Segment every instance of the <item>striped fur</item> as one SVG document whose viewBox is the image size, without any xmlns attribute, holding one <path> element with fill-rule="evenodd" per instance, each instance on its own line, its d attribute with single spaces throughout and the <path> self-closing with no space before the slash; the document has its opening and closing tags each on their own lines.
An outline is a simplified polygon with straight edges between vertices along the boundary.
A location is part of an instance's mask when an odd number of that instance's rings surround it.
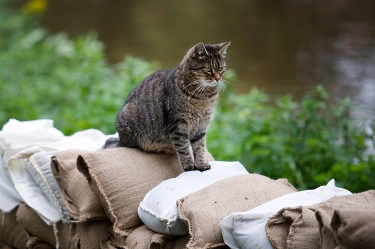
<svg viewBox="0 0 375 249">
<path fill-rule="evenodd" d="M 121 146 L 139 148 L 146 152 L 169 153 L 177 153 L 184 170 L 198 170 L 203 171 L 210 168 L 209 164 L 204 161 L 203 157 L 206 147 L 206 129 L 214 114 L 214 109 L 218 96 L 219 87 L 226 68 L 225 63 L 225 55 L 230 42 L 213 45 L 199 43 L 190 49 L 178 66 L 174 69 L 156 72 L 144 79 L 128 96 L 124 105 L 118 114 L 116 124 L 119 135 L 119 140 L 111 139 L 106 142 L 105 148 Z"/>
</svg>

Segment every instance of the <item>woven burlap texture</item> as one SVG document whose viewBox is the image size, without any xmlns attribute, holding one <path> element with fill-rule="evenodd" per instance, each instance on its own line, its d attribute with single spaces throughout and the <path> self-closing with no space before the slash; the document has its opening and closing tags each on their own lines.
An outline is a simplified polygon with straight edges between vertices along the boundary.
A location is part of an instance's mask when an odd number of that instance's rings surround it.
<svg viewBox="0 0 375 249">
<path fill-rule="evenodd" d="M 264 176 L 256 174 L 249 174 L 236 176 L 217 182 L 199 191 L 189 195 L 179 200 L 178 205 L 180 218 L 187 222 L 189 229 L 190 239 L 187 246 L 192 249 L 209 248 L 215 248 L 225 246 L 218 223 L 229 214 L 237 212 L 244 212 L 273 199 L 297 191 L 286 179 L 274 180 Z"/>
<path fill-rule="evenodd" d="M 333 229 L 331 223 L 335 212 L 349 208 L 354 209 L 359 209 L 363 211 L 375 206 L 375 195 L 373 190 L 362 193 L 342 196 L 336 196 L 324 202 L 315 205 L 303 207 L 291 207 L 282 209 L 268 220 L 266 227 L 267 235 L 272 245 L 276 249 L 312 249 L 345 248 L 335 239 L 335 235 L 338 231 Z M 349 238 L 356 235 L 351 233 L 350 237 L 344 239 L 351 239 Z M 359 227 L 352 227 L 352 229 L 362 229 Z M 370 215 L 370 212 L 364 215 Z M 361 247 L 352 247 L 356 249 Z M 367 233 L 371 233 L 370 229 Z M 368 246 L 363 248 L 369 248 L 369 244 Z"/>
<path fill-rule="evenodd" d="M 85 222 L 95 220 L 106 220 L 107 218 L 106 214 L 100 203 L 98 198 L 92 190 L 84 176 L 77 169 L 76 163 L 78 155 L 87 152 L 80 150 L 68 150 L 64 151 L 58 152 L 52 157 L 51 168 L 54 176 L 60 188 L 61 197 L 69 212 L 74 221 L 81 222 Z"/>
<path fill-rule="evenodd" d="M 147 193 L 161 182 L 167 179 L 178 176 L 183 170 L 178 159 L 177 154 L 166 154 L 146 153 L 136 149 L 123 147 L 124 148 L 107 149 L 95 152 L 81 154 L 77 160 L 77 167 L 85 176 L 90 186 L 97 195 L 109 218 L 114 224 L 113 229 L 115 233 L 121 236 L 128 236 L 134 227 L 142 224 L 137 212 L 138 205 Z"/>
</svg>

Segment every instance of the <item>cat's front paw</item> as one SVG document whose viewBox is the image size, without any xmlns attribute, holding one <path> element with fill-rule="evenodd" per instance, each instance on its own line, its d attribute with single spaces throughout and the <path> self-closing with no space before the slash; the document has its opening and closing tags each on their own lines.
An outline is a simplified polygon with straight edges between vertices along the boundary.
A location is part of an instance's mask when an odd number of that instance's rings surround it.
<svg viewBox="0 0 375 249">
<path fill-rule="evenodd" d="M 191 162 L 189 163 L 183 164 L 183 167 L 184 171 L 188 171 L 195 170 L 197 169 L 195 165 L 195 163 Z"/>
<path fill-rule="evenodd" d="M 196 169 L 200 171 L 205 171 L 210 169 L 212 167 L 208 164 L 210 163 L 203 162 L 199 162 L 201 163 L 196 164 Z"/>
</svg>

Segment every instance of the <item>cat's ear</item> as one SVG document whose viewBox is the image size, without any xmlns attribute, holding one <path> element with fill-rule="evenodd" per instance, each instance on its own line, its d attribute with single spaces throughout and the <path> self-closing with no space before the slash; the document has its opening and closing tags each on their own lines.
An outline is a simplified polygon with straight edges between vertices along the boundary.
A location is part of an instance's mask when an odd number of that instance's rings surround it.
<svg viewBox="0 0 375 249">
<path fill-rule="evenodd" d="M 207 52 L 207 51 L 204 44 L 203 43 L 199 43 L 195 45 L 193 49 L 193 53 L 198 55 L 198 57 L 200 57 L 208 53 Z"/>
<path fill-rule="evenodd" d="M 225 57 L 227 53 L 227 48 L 230 46 L 231 42 L 223 42 L 225 43 L 218 44 L 217 43 L 216 48 L 223 57 Z"/>
</svg>

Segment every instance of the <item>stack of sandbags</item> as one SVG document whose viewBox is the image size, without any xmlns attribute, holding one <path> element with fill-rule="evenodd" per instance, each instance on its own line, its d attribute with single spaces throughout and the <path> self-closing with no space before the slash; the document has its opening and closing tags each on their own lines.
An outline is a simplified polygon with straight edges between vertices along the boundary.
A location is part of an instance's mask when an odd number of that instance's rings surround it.
<svg viewBox="0 0 375 249">
<path fill-rule="evenodd" d="M 226 216 L 231 213 L 250 209 L 280 196 L 297 191 L 286 179 L 272 180 L 262 175 L 244 173 L 218 181 L 197 191 L 177 200 L 173 205 L 178 201 L 178 214 L 187 226 L 186 235 L 172 236 L 155 232 L 146 227 L 140 219 L 137 210 L 141 202 L 148 192 L 161 183 L 167 180 L 189 172 L 184 173 L 176 155 L 144 153 L 136 149 L 124 148 L 117 148 L 79 154 L 77 161 L 77 168 L 86 177 L 89 188 L 95 193 L 108 218 L 113 224 L 106 237 L 102 242 L 102 248 L 132 248 L 137 245 L 137 248 L 208 248 L 225 247 L 218 224 Z M 209 161 L 213 159 L 208 153 L 205 158 Z"/>
<path fill-rule="evenodd" d="M 160 249 L 201 248 L 237 248 L 235 243 L 224 241 L 220 228 L 228 217 L 239 227 L 245 228 L 243 235 L 233 227 L 227 226 L 226 234 L 240 237 L 244 243 L 241 248 L 261 247 L 288 248 L 369 248 L 373 245 L 375 192 L 371 191 L 353 195 L 334 187 L 323 190 L 319 188 L 314 191 L 299 192 L 285 179 L 274 180 L 257 174 L 249 174 L 239 162 L 215 162 L 210 154 L 206 152 L 206 160 L 210 162 L 211 170 L 184 172 L 176 155 L 146 153 L 132 148 L 99 149 L 108 137 L 96 130 L 83 131 L 67 137 L 53 127 L 50 120 L 23 122 L 10 120 L 0 132 L 0 210 L 1 214 L 0 233 L 0 248 L 37 249 L 61 248 L 66 249 L 106 249 L 129 248 L 143 249 L 150 248 Z M 310 199 L 302 205 L 305 194 Z M 250 219 L 255 225 L 245 222 Z"/>
<path fill-rule="evenodd" d="M 138 205 L 147 192 L 161 182 L 165 180 L 178 175 L 183 172 L 182 168 L 176 155 L 146 153 L 136 149 L 124 148 L 118 148 L 91 152 L 76 150 L 67 150 L 56 153 L 52 158 L 51 168 L 56 180 L 60 187 L 62 198 L 72 218 L 73 224 L 78 228 L 82 226 L 90 227 L 99 226 L 104 229 L 97 229 L 97 234 L 90 234 L 96 239 L 95 244 L 86 247 L 80 237 L 80 242 L 80 248 L 135 248 L 148 248 L 152 245 L 174 246 L 176 238 L 155 233 L 143 225 L 137 214 Z M 212 160 L 211 156 L 207 154 L 207 159 Z M 84 173 L 79 172 L 78 169 Z"/>
<path fill-rule="evenodd" d="M 23 243 L 29 248 L 51 247 L 68 248 L 125 248 L 133 247 L 142 248 L 156 247 L 161 248 L 197 248 L 225 246 L 218 227 L 220 220 L 230 213 L 247 210 L 277 197 L 296 191 L 286 180 L 272 180 L 266 177 L 247 173 L 243 167 L 237 172 L 231 172 L 232 168 L 225 166 L 226 171 L 222 172 L 220 176 L 216 176 L 216 166 L 212 164 L 213 170 L 205 172 L 191 172 L 185 183 L 189 191 L 183 191 L 174 196 L 169 209 L 173 211 L 171 216 L 177 216 L 183 232 L 177 234 L 170 230 L 170 222 L 162 223 L 165 217 L 159 216 L 155 207 L 143 200 L 149 191 L 168 179 L 174 178 L 184 173 L 177 155 L 172 155 L 145 153 L 136 149 L 124 148 L 105 150 L 99 149 L 108 137 L 96 129 L 79 132 L 71 136 L 65 136 L 53 126 L 53 120 L 40 120 L 21 122 L 11 119 L 0 132 L 0 152 L 3 160 L 0 160 L 0 208 L 8 214 L 15 210 L 20 214 L 13 225 L 6 224 L 7 231 L 15 231 L 14 224 L 21 230 L 26 231 L 23 240 L 18 238 L 16 248 L 24 248 Z M 138 209 L 142 201 L 142 210 L 147 212 L 166 228 L 166 233 L 151 231 L 138 216 Z M 189 177 L 195 178 L 195 174 L 201 174 L 197 186 Z M 213 161 L 212 156 L 207 152 L 206 161 Z M 0 239 L 4 243 L 10 245 L 12 241 Z M 175 179 L 176 185 L 181 185 L 180 179 Z M 211 174 L 212 178 L 205 178 Z"/>
<path fill-rule="evenodd" d="M 34 209 L 23 203 L 18 206 L 16 213 L 16 222 L 5 223 L 9 230 L 22 238 L 16 238 L 17 246 L 11 241 L 0 238 L 5 243 L 16 248 L 38 248 L 114 248 L 187 248 L 226 247 L 222 239 L 218 225 L 219 221 L 229 213 L 246 210 L 279 196 L 296 191 L 286 180 L 272 180 L 266 177 L 254 174 L 248 174 L 240 163 L 220 163 L 211 162 L 212 170 L 204 172 L 184 172 L 176 155 L 144 153 L 136 149 L 119 148 L 91 152 L 80 150 L 69 150 L 57 152 L 52 156 L 50 167 L 59 189 L 59 196 L 72 222 L 64 223 L 60 221 L 51 225 L 47 224 Z M 179 188 L 183 191 L 174 197 L 174 201 L 168 204 L 177 210 L 173 215 L 180 216 L 181 224 L 187 227 L 186 233 L 179 236 L 173 236 L 152 231 L 141 221 L 138 215 L 139 205 L 150 191 L 159 185 L 163 188 L 162 182 L 169 184 L 168 178 L 175 187 L 168 186 L 172 192 L 184 183 L 186 188 Z M 214 160 L 208 152 L 205 160 Z M 146 206 L 146 210 L 151 210 L 153 206 Z M 184 180 L 176 176 L 184 176 Z M 18 230 L 12 226 L 17 225 Z"/>
<path fill-rule="evenodd" d="M 135 248 L 149 248 L 155 246 L 158 248 L 174 248 L 179 242 L 177 237 L 167 236 L 157 233 L 144 226 L 138 215 L 137 211 L 139 204 L 149 191 L 163 181 L 177 176 L 184 172 L 176 155 L 146 153 L 137 149 L 125 148 L 117 148 L 88 153 L 82 153 L 78 156 L 77 163 L 77 168 L 87 180 L 86 182 L 90 188 L 96 195 L 108 218 L 113 224 L 102 244 L 102 248 Z M 213 158 L 208 152 L 205 159 L 212 162 Z"/>
</svg>

